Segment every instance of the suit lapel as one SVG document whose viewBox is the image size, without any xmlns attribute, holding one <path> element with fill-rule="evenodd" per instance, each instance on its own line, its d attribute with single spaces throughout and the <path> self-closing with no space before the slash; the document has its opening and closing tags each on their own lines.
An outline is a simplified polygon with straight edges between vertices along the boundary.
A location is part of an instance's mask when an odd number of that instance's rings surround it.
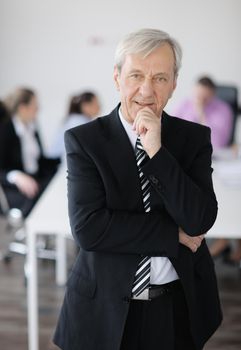
<svg viewBox="0 0 241 350">
<path fill-rule="evenodd" d="M 138 206 L 142 211 L 143 207 L 142 196 L 140 188 L 138 171 L 136 163 L 134 150 L 126 132 L 119 118 L 118 112 L 119 106 L 110 114 L 108 119 L 104 119 L 100 118 L 99 121 L 102 125 L 102 130 L 105 134 L 106 140 L 104 150 L 106 159 L 108 159 L 116 180 L 116 186 L 119 186 L 121 190 L 121 195 L 125 204 L 128 200 L 128 207 L 136 208 L 138 200 Z"/>
<path fill-rule="evenodd" d="M 184 133 L 183 132 L 183 128 L 181 127 L 182 123 L 177 123 L 177 118 L 169 116 L 167 113 L 163 112 L 162 121 L 162 144 L 180 164 L 184 164 L 185 162 L 185 158 L 188 151 L 188 147 L 186 145 L 187 140 Z"/>
<path fill-rule="evenodd" d="M 116 180 L 116 185 L 121 189 L 121 193 L 124 203 L 128 203 L 128 208 L 136 208 L 137 206 L 143 211 L 143 205 L 142 196 L 134 150 L 126 132 L 119 118 L 118 112 L 119 106 L 117 108 L 106 118 L 99 118 L 100 128 L 105 137 L 104 150 L 103 148 L 105 159 L 108 161 Z M 180 139 L 179 127 L 177 127 L 177 123 L 173 122 L 172 117 L 169 116 L 163 111 L 162 122 L 162 143 L 170 152 L 174 157 L 178 158 L 180 151 Z"/>
</svg>

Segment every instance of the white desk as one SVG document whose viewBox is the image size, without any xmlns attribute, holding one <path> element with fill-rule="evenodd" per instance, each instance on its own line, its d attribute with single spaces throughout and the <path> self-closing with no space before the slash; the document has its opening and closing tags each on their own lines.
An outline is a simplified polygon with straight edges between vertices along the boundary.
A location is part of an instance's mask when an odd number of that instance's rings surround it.
<svg viewBox="0 0 241 350">
<path fill-rule="evenodd" d="M 56 278 L 57 283 L 61 285 L 65 283 L 66 279 L 65 242 L 64 237 L 70 237 L 69 233 L 70 231 L 68 220 L 67 209 L 66 180 L 66 176 L 65 171 L 60 170 L 38 202 L 27 221 L 28 245 L 28 283 L 27 287 L 28 297 L 28 334 L 29 346 L 28 350 L 39 350 L 38 323 L 38 301 L 37 276 L 36 238 L 38 234 L 47 234 L 51 233 L 56 235 L 58 248 L 56 253 L 60 256 L 57 260 Z M 214 176 L 214 185 L 219 204 L 219 209 L 217 221 L 213 227 L 209 232 L 207 237 L 216 237 L 241 238 L 241 186 L 227 186 L 216 173 Z"/>
<path fill-rule="evenodd" d="M 66 170 L 60 169 L 51 182 L 32 211 L 26 221 L 27 241 L 28 250 L 27 261 L 27 294 L 28 316 L 28 350 L 39 350 L 38 323 L 38 274 L 37 265 L 36 242 L 37 235 L 47 235 L 52 234 L 56 236 L 56 281 L 58 285 L 64 285 L 66 281 L 66 250 L 65 239 L 66 237 L 71 238 L 70 229 L 68 220 L 67 203 L 66 176 Z"/>
<path fill-rule="evenodd" d="M 216 222 L 207 235 L 208 238 L 241 238 L 241 159 L 230 161 L 222 162 L 217 162 L 213 164 L 214 170 L 214 174 L 213 178 L 214 186 L 215 191 L 218 202 L 218 214 Z"/>
</svg>

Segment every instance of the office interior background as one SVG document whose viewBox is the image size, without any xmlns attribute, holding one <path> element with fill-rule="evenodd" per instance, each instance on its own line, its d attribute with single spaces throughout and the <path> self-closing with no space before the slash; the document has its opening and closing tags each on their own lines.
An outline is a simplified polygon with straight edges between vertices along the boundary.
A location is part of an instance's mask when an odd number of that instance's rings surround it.
<svg viewBox="0 0 241 350">
<path fill-rule="evenodd" d="M 0 86 L 0 97 L 4 96 L 17 86 L 22 85 L 32 86 L 37 91 L 40 101 L 39 122 L 47 145 L 66 112 L 69 96 L 84 89 L 93 89 L 99 94 L 102 105 L 102 113 L 108 113 L 118 103 L 118 95 L 114 87 L 112 75 L 114 50 L 119 39 L 128 32 L 145 27 L 158 28 L 167 31 L 181 43 L 183 50 L 183 65 L 179 76 L 177 88 L 167 108 L 176 103 L 189 94 L 195 79 L 201 75 L 208 74 L 219 84 L 232 84 L 241 88 L 241 42 L 240 38 L 241 28 L 240 14 L 241 10 L 241 4 L 239 0 L 211 0 L 195 1 L 189 0 L 177 1 L 151 0 L 147 1 L 127 0 L 117 1 L 105 0 L 101 1 L 61 0 L 39 1 L 33 0 L 1 0 L 0 7 L 0 48 L 1 52 L 0 69 L 1 73 Z"/>
<path fill-rule="evenodd" d="M 241 0 L 181 0 L 150 0 L 146 1 L 128 0 L 104 0 L 100 1 L 62 0 L 0 0 L 0 100 L 18 86 L 28 86 L 36 91 L 40 104 L 38 119 L 46 149 L 48 148 L 59 126 L 67 112 L 67 104 L 71 95 L 86 90 L 94 90 L 101 100 L 102 114 L 109 113 L 118 103 L 118 94 L 115 89 L 112 76 L 115 47 L 124 34 L 144 27 L 158 28 L 168 32 L 179 41 L 183 49 L 183 64 L 178 79 L 176 91 L 166 108 L 167 113 L 176 104 L 191 93 L 192 86 L 197 78 L 202 75 L 210 75 L 218 85 L 235 85 L 239 90 L 239 106 L 241 102 L 241 19 Z M 232 350 L 241 349 L 241 345 L 225 343 L 225 334 L 219 338 L 219 349 Z M 236 134 L 236 141 L 241 144 L 241 129 L 239 119 Z M 50 337 L 54 327 L 52 323 L 47 331 L 47 325 L 43 337 Z M 54 349 L 48 340 L 44 342 L 40 349 Z M 235 294 L 235 303 L 241 309 L 241 295 Z M 239 325 L 241 334 L 240 312 L 237 320 L 231 320 Z M 26 336 L 27 330 L 23 328 L 24 337 L 23 344 L 27 344 Z M 226 346 L 222 348 L 222 340 Z M 209 350 L 217 348 L 213 345 Z M 20 296 L 24 297 L 24 290 Z"/>
</svg>

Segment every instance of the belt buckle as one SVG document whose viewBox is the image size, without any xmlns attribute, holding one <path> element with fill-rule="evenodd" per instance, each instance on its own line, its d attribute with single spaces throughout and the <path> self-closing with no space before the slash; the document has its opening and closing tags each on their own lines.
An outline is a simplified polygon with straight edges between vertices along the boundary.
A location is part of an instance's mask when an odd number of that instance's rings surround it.
<svg viewBox="0 0 241 350">
<path fill-rule="evenodd" d="M 150 301 L 151 300 L 149 294 L 149 288 L 147 288 L 143 290 L 142 293 L 137 296 L 133 295 L 132 298 L 134 300 L 146 300 Z"/>
</svg>

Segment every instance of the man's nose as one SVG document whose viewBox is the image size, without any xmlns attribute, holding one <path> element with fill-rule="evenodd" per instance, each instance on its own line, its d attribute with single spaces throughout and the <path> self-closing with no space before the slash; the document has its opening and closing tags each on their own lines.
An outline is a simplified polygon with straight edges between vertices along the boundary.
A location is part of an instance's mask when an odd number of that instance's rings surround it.
<svg viewBox="0 0 241 350">
<path fill-rule="evenodd" d="M 143 83 L 140 85 L 139 91 L 143 97 L 148 98 L 148 97 L 152 97 L 153 95 L 153 87 L 152 80 L 150 79 L 145 79 L 141 82 Z"/>
</svg>

